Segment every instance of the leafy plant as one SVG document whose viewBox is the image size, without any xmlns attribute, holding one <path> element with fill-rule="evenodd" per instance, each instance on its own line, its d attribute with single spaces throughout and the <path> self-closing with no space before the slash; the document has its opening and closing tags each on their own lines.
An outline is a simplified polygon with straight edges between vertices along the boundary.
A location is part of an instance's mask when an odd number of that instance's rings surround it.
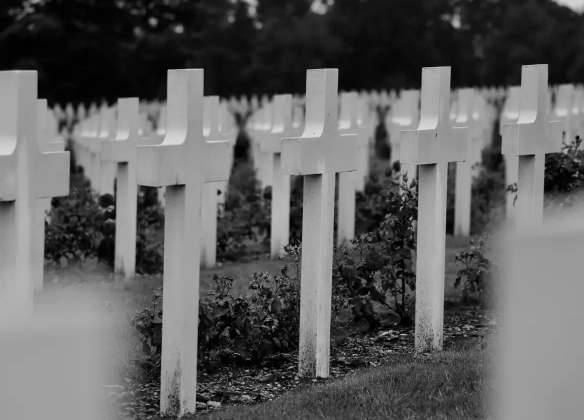
<svg viewBox="0 0 584 420">
<path fill-rule="evenodd" d="M 334 274 L 335 281 L 341 283 L 344 294 L 349 299 L 348 303 L 356 320 L 363 318 L 369 322 L 371 329 L 378 328 L 380 321 L 372 302 L 377 302 L 397 314 L 401 319 L 401 325 L 411 325 L 413 321 L 410 310 L 414 297 L 412 293 L 415 289 L 415 265 L 416 239 L 415 227 L 417 222 L 417 180 L 408 183 L 406 176 L 400 181 L 395 181 L 399 187 L 388 191 L 386 199 L 386 214 L 379 228 L 369 233 L 361 234 L 347 246 L 340 247 L 337 253 L 337 261 Z"/>
<path fill-rule="evenodd" d="M 51 222 L 46 224 L 45 258 L 54 264 L 64 266 L 76 262 L 82 262 L 89 258 L 95 257 L 113 266 L 114 255 L 113 248 L 115 229 L 115 210 L 112 205 L 113 199 L 112 195 L 101 196 L 99 206 L 87 185 L 72 187 L 69 196 L 52 199 Z"/>
<path fill-rule="evenodd" d="M 227 197 L 224 207 L 218 210 L 219 214 L 217 238 L 217 255 L 219 259 L 234 261 L 250 253 L 248 246 L 252 243 L 258 243 L 267 248 L 269 240 L 271 209 L 271 188 L 266 188 L 262 191 L 256 178 L 254 168 L 250 163 L 240 162 L 234 166 L 230 180 Z"/>
<path fill-rule="evenodd" d="M 493 303 L 493 270 L 495 267 L 492 260 L 487 257 L 489 235 L 485 233 L 478 241 L 472 240 L 469 241 L 470 247 L 464 251 L 454 256 L 456 261 L 463 265 L 463 269 L 458 270 L 454 285 L 455 288 L 461 288 L 461 300 L 462 304 L 478 303 L 483 307 L 487 307 Z"/>
<path fill-rule="evenodd" d="M 300 266 L 300 248 L 296 246 L 288 246 L 286 250 L 291 261 L 283 267 L 279 275 L 273 276 L 263 272 L 254 272 L 250 279 L 249 292 L 244 296 L 233 296 L 232 291 L 234 279 L 230 276 L 213 276 L 214 285 L 207 295 L 199 300 L 199 310 L 198 346 L 201 359 L 218 360 L 222 362 L 257 363 L 272 353 L 291 351 L 297 347 L 298 337 L 300 302 L 300 284 L 299 280 Z M 161 343 L 162 309 L 156 306 L 162 294 L 162 287 L 155 291 L 152 306 L 136 313 L 132 319 L 132 324 L 140 335 L 144 351 L 148 357 L 147 366 L 159 366 Z"/>
</svg>

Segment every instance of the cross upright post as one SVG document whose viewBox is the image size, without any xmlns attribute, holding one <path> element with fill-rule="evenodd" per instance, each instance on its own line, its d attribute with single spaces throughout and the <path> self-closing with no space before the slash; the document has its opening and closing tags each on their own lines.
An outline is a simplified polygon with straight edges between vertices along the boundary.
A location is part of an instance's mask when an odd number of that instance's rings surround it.
<svg viewBox="0 0 584 420">
<path fill-rule="evenodd" d="M 36 235 L 32 245 L 34 252 L 32 267 L 33 271 L 33 280 L 34 290 L 39 291 L 43 289 L 44 269 L 45 233 L 45 221 L 47 217 L 47 213 L 51 210 L 51 198 L 41 198 L 36 200 L 36 217 L 34 230 Z M 63 139 L 57 140 L 54 121 L 54 116 L 49 112 L 46 99 L 39 99 L 37 102 L 37 142 L 40 153 L 55 152 L 63 152 L 65 145 Z"/>
<path fill-rule="evenodd" d="M 557 121 L 549 121 L 547 96 L 548 70 L 548 65 L 522 66 L 522 74 L 520 108 L 518 121 L 514 124 L 508 124 L 503 127 L 502 154 L 519 157 L 517 204 L 517 227 L 521 229 L 541 225 L 543 221 L 543 203 L 545 164 L 545 154 L 560 153 L 562 142 L 562 124 Z"/>
<path fill-rule="evenodd" d="M 282 171 L 287 174 L 304 177 L 301 285 L 299 364 L 299 372 L 300 376 L 325 377 L 329 376 L 333 236 L 335 180 L 336 173 L 356 170 L 357 139 L 355 135 L 338 136 L 337 102 L 338 69 L 319 69 L 307 71 L 306 96 L 306 115 L 304 131 L 301 137 L 282 139 Z"/>
<path fill-rule="evenodd" d="M 168 74 L 168 115 L 166 135 L 161 145 L 138 146 L 137 175 L 138 184 L 153 187 L 166 187 L 163 297 L 164 317 L 162 334 L 161 387 L 161 414 L 182 416 L 194 413 L 196 406 L 197 348 L 199 304 L 201 213 L 202 183 L 228 180 L 230 169 L 222 157 L 228 154 L 228 144 L 223 142 L 206 142 L 203 135 L 203 69 L 170 70 Z"/>
<path fill-rule="evenodd" d="M 474 89 L 467 89 L 458 90 L 458 114 L 456 119 L 453 124 L 453 127 L 467 127 L 469 135 L 467 139 L 467 156 L 465 161 L 456 162 L 455 189 L 454 235 L 459 236 L 470 236 L 471 218 L 472 175 L 471 168 L 474 163 L 472 159 L 474 148 L 476 147 L 475 142 L 471 135 L 475 133 L 473 117 Z"/>
<path fill-rule="evenodd" d="M 270 253 L 273 259 L 285 254 L 284 247 L 289 243 L 290 221 L 290 189 L 291 176 L 282 172 L 282 138 L 285 138 L 302 135 L 298 130 L 292 127 L 292 95 L 288 94 L 274 95 L 274 122 L 270 134 L 264 136 L 260 145 L 260 149 L 272 164 L 272 189 Z"/>
<path fill-rule="evenodd" d="M 135 275 L 136 255 L 137 210 L 137 196 L 138 190 L 136 176 L 136 170 L 137 148 L 139 143 L 138 128 L 138 98 L 124 98 L 118 100 L 118 125 L 115 137 L 102 140 L 101 151 L 101 161 L 117 164 L 116 224 L 114 273 L 126 281 L 133 279 Z"/>
<path fill-rule="evenodd" d="M 419 105 L 420 101 L 420 90 L 405 90 L 401 92 L 400 99 L 394 105 L 395 111 L 391 120 L 390 131 L 390 135 L 393 139 L 392 144 L 391 158 L 394 162 L 390 162 L 391 167 L 398 161 L 400 168 L 400 174 L 405 174 L 410 182 L 416 175 L 416 167 L 411 165 L 405 164 L 401 159 L 401 146 L 400 135 L 402 130 L 412 130 L 416 129 L 419 123 L 420 115 Z"/>
<path fill-rule="evenodd" d="M 581 127 L 582 123 L 582 101 L 584 98 L 584 92 L 582 86 L 578 86 L 575 90 L 574 94 L 574 98 L 572 104 L 570 122 L 571 120 L 570 129 L 573 139 L 577 136 L 581 137 L 582 133 Z"/>
<path fill-rule="evenodd" d="M 91 143 L 95 159 L 98 159 L 97 167 L 99 167 L 99 177 L 97 181 L 99 184 L 99 190 L 100 194 L 114 194 L 114 183 L 116 176 L 116 165 L 110 161 L 104 161 L 101 156 L 103 142 L 110 140 L 116 136 L 116 111 L 114 106 L 110 107 L 105 107 L 102 112 L 102 122 L 100 132 L 97 139 Z"/>
<path fill-rule="evenodd" d="M 266 153 L 261 150 L 261 144 L 265 143 L 266 137 L 270 138 L 274 120 L 274 101 L 269 101 L 266 97 L 263 102 L 263 106 L 262 119 L 256 133 L 257 150 L 258 158 L 258 166 L 257 175 L 263 189 L 267 186 L 272 185 L 273 181 L 272 176 L 272 162 L 270 154 Z"/>
<path fill-rule="evenodd" d="M 339 174 L 337 226 L 337 246 L 346 243 L 355 238 L 356 184 L 356 178 L 357 172 L 344 172 Z M 357 92 L 346 92 L 341 94 L 341 112 L 338 129 L 339 136 L 352 135 L 359 137 L 360 132 L 358 124 L 358 110 L 357 106 L 358 96 Z M 357 164 L 358 169 L 360 164 Z"/>
<path fill-rule="evenodd" d="M 359 167 L 356 176 L 356 182 L 355 186 L 357 191 L 364 191 L 366 181 L 369 175 L 370 156 L 370 152 L 369 148 L 370 144 L 369 131 L 370 133 L 370 127 L 373 123 L 370 117 L 368 104 L 366 96 L 362 94 L 358 96 L 358 104 L 356 105 L 358 108 L 358 119 L 357 123 L 359 130 Z"/>
<path fill-rule="evenodd" d="M 202 184 L 202 203 L 201 216 L 202 224 L 201 265 L 208 268 L 216 266 L 217 229 L 218 203 L 218 188 L 222 186 L 217 182 L 210 182 Z M 204 127 L 203 131 L 206 141 L 210 143 L 216 143 L 221 142 L 228 145 L 227 151 L 228 155 L 219 157 L 223 160 L 227 160 L 224 164 L 231 168 L 231 162 L 230 158 L 231 150 L 231 145 L 229 141 L 229 136 L 219 130 L 219 122 L 218 118 L 219 108 L 219 96 L 208 96 L 204 98 Z"/>
<path fill-rule="evenodd" d="M 563 84 L 558 87 L 556 99 L 555 119 L 562 123 L 563 139 L 566 144 L 571 144 L 573 140 L 571 131 L 572 125 L 572 107 L 575 91 L 573 84 Z"/>
<path fill-rule="evenodd" d="M 416 351 L 442 350 L 443 342 L 443 327 L 445 251 L 446 200 L 448 163 L 466 160 L 467 154 L 467 128 L 452 128 L 449 120 L 450 102 L 450 67 L 436 67 L 422 69 L 422 92 L 421 117 L 418 129 L 414 131 L 401 131 L 401 160 L 405 163 L 419 166 L 418 208 L 416 284 L 416 310 L 415 343 Z"/>
<path fill-rule="evenodd" d="M 69 194 L 69 152 L 53 152 L 41 153 L 37 141 L 37 73 L 33 71 L 0 71 L 0 303 L 1 319 L 14 319 L 19 316 L 30 317 L 33 309 L 34 247 L 37 207 L 36 199 L 63 196 Z"/>
<path fill-rule="evenodd" d="M 503 134 L 503 129 L 505 125 L 512 123 L 516 123 L 519 117 L 519 107 L 521 88 L 518 86 L 514 86 L 509 88 L 507 96 L 500 120 L 500 126 L 499 133 L 502 138 Z M 513 184 L 517 184 L 518 172 L 518 165 L 519 160 L 518 156 L 510 155 L 503 155 L 505 163 L 505 188 Z M 515 219 L 515 196 L 507 191 L 506 196 L 506 218 L 511 221 Z"/>
</svg>

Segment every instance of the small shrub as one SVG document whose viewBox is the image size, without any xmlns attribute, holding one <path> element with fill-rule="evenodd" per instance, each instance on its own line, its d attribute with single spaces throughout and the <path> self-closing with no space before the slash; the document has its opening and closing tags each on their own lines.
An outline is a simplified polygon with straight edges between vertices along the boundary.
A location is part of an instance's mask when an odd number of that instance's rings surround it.
<svg viewBox="0 0 584 420">
<path fill-rule="evenodd" d="M 300 304 L 300 285 L 299 281 L 300 265 L 300 248 L 290 246 L 286 249 L 291 262 L 286 264 L 279 275 L 273 276 L 263 272 L 254 272 L 250 280 L 249 291 L 245 296 L 233 296 L 232 289 L 234 279 L 230 276 L 213 276 L 214 285 L 207 295 L 200 299 L 199 310 L 198 345 L 201 360 L 228 362 L 258 363 L 266 357 L 274 353 L 291 351 L 297 348 Z M 157 305 L 162 293 L 162 287 L 155 291 L 152 302 L 153 306 L 137 312 L 132 319 L 132 324 L 141 337 L 144 352 L 148 357 L 147 366 L 159 366 L 161 347 L 161 333 L 163 312 Z"/>
<path fill-rule="evenodd" d="M 469 241 L 470 247 L 464 251 L 455 255 L 455 260 L 463 266 L 457 273 L 454 285 L 455 288 L 461 288 L 461 303 L 466 304 L 478 304 L 483 308 L 487 308 L 492 306 L 494 302 L 493 296 L 494 282 L 494 273 L 496 266 L 492 260 L 487 257 L 489 234 L 484 234 L 478 241 L 472 240 Z"/>
<path fill-rule="evenodd" d="M 89 258 L 95 258 L 113 268 L 115 260 L 115 221 L 116 217 L 115 198 L 110 194 L 105 194 L 98 197 L 94 196 L 87 182 L 78 180 L 76 187 L 72 185 L 69 196 L 52 199 L 51 222 L 46 224 L 45 258 L 52 263 L 63 267 L 69 264 L 82 262 Z M 144 274 L 155 274 L 162 272 L 163 262 L 163 236 L 164 214 L 156 198 L 156 190 L 141 189 L 138 198 L 138 218 L 136 250 L 136 272 Z"/>
<path fill-rule="evenodd" d="M 218 209 L 219 213 L 217 240 L 217 255 L 218 259 L 234 261 L 250 253 L 248 247 L 249 243 L 258 243 L 267 248 L 269 241 L 271 210 L 271 189 L 267 188 L 262 191 L 255 176 L 255 171 L 250 163 L 237 163 L 234 167 L 231 176 L 226 201 L 223 209 Z"/>
<path fill-rule="evenodd" d="M 56 265 L 65 266 L 71 263 L 78 263 L 96 257 L 109 265 L 113 265 L 114 255 L 113 245 L 115 232 L 115 215 L 112 206 L 105 206 L 111 202 L 111 197 L 106 197 L 99 202 L 104 206 L 99 206 L 87 185 L 79 187 L 72 187 L 68 196 L 52 199 L 51 222 L 46 224 L 45 249 L 45 258 Z"/>
<path fill-rule="evenodd" d="M 572 207 L 574 204 L 582 200 L 584 191 L 584 151 L 579 150 L 582 140 L 578 135 L 570 145 L 564 144 L 561 153 L 546 155 L 544 188 L 545 194 L 545 205 L 548 210 L 553 209 L 564 209 Z"/>
<path fill-rule="evenodd" d="M 355 320 L 366 319 L 370 325 L 370 329 L 376 329 L 381 323 L 372 303 L 378 302 L 400 316 L 402 325 L 411 325 L 413 322 L 410 310 L 414 297 L 412 293 L 415 289 L 415 267 L 417 208 L 417 180 L 408 183 L 407 177 L 400 181 L 396 181 L 400 188 L 389 190 L 386 200 L 386 214 L 379 228 L 369 233 L 361 234 L 348 245 L 339 248 L 333 281 L 341 284 L 342 293 L 347 299 Z"/>
</svg>

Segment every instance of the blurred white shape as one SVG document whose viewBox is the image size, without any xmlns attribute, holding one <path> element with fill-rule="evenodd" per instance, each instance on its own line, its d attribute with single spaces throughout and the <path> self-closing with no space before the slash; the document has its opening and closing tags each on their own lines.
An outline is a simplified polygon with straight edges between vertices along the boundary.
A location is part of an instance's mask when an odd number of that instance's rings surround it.
<svg viewBox="0 0 584 420">
<path fill-rule="evenodd" d="M 495 363 L 494 367 L 498 381 L 495 388 L 498 393 L 499 420 L 525 420 L 574 419 L 584 418 L 584 337 L 582 333 L 584 284 L 582 277 L 582 259 L 584 255 L 584 225 L 580 210 L 568 216 L 564 211 L 558 218 L 539 229 L 508 236 L 505 242 L 506 269 L 502 284 L 502 329 L 499 346 L 500 363 Z"/>
<path fill-rule="evenodd" d="M 99 393 L 98 386 L 105 371 L 100 354 L 104 330 L 99 328 L 96 317 L 92 315 L 86 306 L 64 304 L 60 301 L 49 303 L 38 311 L 35 317 L 28 320 L 4 319 L 0 326 L 0 418 L 14 420 L 95 420 L 105 418 L 99 414 Z"/>
</svg>

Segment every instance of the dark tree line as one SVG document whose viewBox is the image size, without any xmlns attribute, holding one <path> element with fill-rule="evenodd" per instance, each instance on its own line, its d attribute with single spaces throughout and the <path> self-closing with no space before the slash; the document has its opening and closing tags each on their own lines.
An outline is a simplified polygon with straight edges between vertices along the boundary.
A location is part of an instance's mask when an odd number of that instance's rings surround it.
<svg viewBox="0 0 584 420">
<path fill-rule="evenodd" d="M 40 95 L 52 102 L 86 102 L 105 99 L 111 102 L 122 96 L 136 96 L 149 99 L 166 97 L 166 70 L 177 68 L 205 68 L 205 93 L 225 96 L 288 92 L 303 93 L 306 68 L 339 67 L 341 89 L 394 89 L 419 86 L 421 66 L 452 65 L 454 86 L 503 85 L 519 82 L 521 64 L 549 63 L 551 83 L 584 81 L 584 16 L 548 0 L 322 0 L 259 0 L 254 8 L 244 0 L 1 0 L 0 8 L 0 69 L 34 69 L 39 71 Z"/>
</svg>

